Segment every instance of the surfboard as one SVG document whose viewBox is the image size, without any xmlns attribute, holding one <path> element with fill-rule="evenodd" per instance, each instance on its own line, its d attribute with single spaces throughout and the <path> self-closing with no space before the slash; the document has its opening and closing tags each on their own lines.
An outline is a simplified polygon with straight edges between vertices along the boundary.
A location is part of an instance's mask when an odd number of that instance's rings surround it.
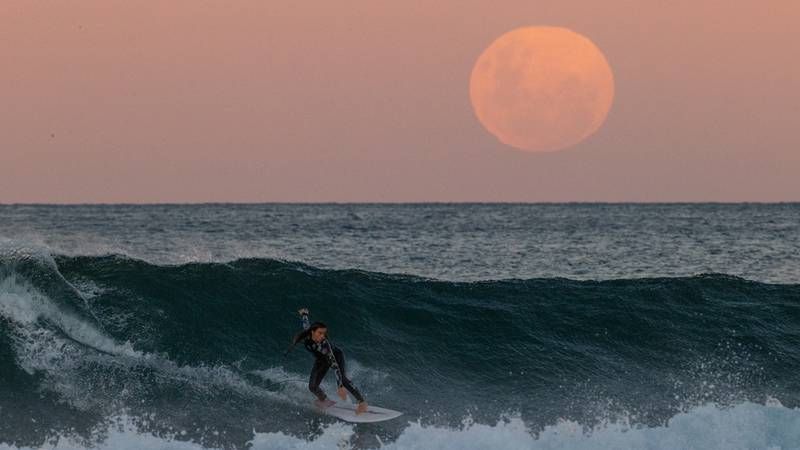
<svg viewBox="0 0 800 450">
<path fill-rule="evenodd" d="M 393 419 L 402 415 L 402 412 L 370 405 L 365 413 L 356 414 L 356 405 L 344 402 L 337 402 L 332 405 L 323 409 L 315 407 L 318 411 L 345 421 L 355 423 L 373 423 Z"/>
</svg>

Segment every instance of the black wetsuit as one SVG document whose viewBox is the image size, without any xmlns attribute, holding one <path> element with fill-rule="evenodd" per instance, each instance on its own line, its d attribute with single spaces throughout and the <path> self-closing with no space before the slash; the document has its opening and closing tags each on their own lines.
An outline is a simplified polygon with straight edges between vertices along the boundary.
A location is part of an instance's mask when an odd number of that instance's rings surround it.
<svg viewBox="0 0 800 450">
<path fill-rule="evenodd" d="M 330 367 L 333 367 L 336 375 L 338 388 L 345 387 L 359 403 L 365 400 L 364 398 L 347 377 L 345 371 L 345 362 L 343 352 L 334 346 L 326 339 L 318 343 L 313 341 L 310 336 L 303 341 L 304 347 L 315 356 L 315 361 L 309 379 L 309 390 L 316 395 L 321 402 L 328 398 L 319 386 Z M 309 316 L 304 313 L 301 317 L 303 329 L 308 329 L 310 326 Z"/>
</svg>

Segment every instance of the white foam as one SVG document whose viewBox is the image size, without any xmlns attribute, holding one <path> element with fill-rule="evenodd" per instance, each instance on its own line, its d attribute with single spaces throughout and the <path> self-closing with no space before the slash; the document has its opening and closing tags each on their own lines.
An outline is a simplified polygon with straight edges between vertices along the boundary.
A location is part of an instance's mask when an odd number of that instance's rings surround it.
<svg viewBox="0 0 800 450">
<path fill-rule="evenodd" d="M 27 240 L 14 240 L 3 237 L 0 237 L 0 256 L 4 261 L 14 263 L 14 262 L 31 261 L 42 266 L 53 270 L 57 270 L 57 265 L 44 241 L 40 240 L 29 241 Z"/>
<path fill-rule="evenodd" d="M 694 449 L 717 450 L 760 449 L 783 450 L 800 449 L 800 410 L 787 408 L 772 400 L 764 404 L 742 403 L 729 408 L 708 404 L 674 416 L 664 426 L 652 427 L 632 426 L 624 422 L 607 423 L 587 429 L 577 422 L 564 421 L 548 426 L 539 433 L 532 433 L 520 418 L 504 418 L 495 425 L 478 424 L 467 421 L 459 428 L 449 428 L 410 423 L 394 442 L 384 442 L 380 448 L 385 450 L 440 449 L 468 450 L 473 449 L 575 449 L 650 449 L 655 450 Z M 55 450 L 94 448 L 99 450 L 148 448 L 194 450 L 209 448 L 194 442 L 185 442 L 175 438 L 181 435 L 158 437 L 138 430 L 130 419 L 123 417 L 114 419 L 108 429 L 99 431 L 94 435 L 102 438 L 90 447 L 70 437 L 61 436 L 41 448 Z M 351 448 L 354 435 L 357 431 L 354 426 L 341 423 L 334 423 L 323 427 L 314 437 L 300 437 L 280 432 L 255 433 L 249 443 L 252 450 L 281 449 L 314 449 Z M 0 444 L 0 450 L 20 450 L 29 448 Z"/>
<path fill-rule="evenodd" d="M 728 408 L 723 408 L 710 404 L 673 416 L 665 426 L 655 427 L 632 426 L 625 422 L 604 423 L 588 430 L 580 424 L 572 421 L 562 421 L 547 427 L 536 435 L 530 433 L 520 418 L 513 418 L 491 426 L 476 424 L 457 430 L 411 424 L 396 441 L 383 447 L 388 450 L 437 448 L 470 449 L 500 448 L 505 449 L 669 449 L 725 449 L 729 450 L 746 449 L 800 449 L 800 410 L 777 406 L 744 403 Z"/>
<path fill-rule="evenodd" d="M 28 328 L 39 319 L 45 319 L 57 325 L 63 332 L 76 341 L 111 354 L 139 357 L 141 353 L 135 351 L 129 343 L 119 344 L 96 328 L 92 323 L 73 314 L 62 310 L 43 294 L 16 274 L 12 272 L 0 280 L 0 315 Z"/>
<path fill-rule="evenodd" d="M 146 433 L 140 433 L 137 428 L 129 418 L 123 416 L 113 419 L 106 430 L 97 430 L 89 440 L 95 442 L 88 447 L 85 440 L 70 436 L 57 436 L 41 446 L 33 447 L 21 447 L 0 443 L 0 450 L 75 450 L 91 448 L 101 450 L 133 450 L 150 449 L 173 450 L 195 450 L 205 448 L 196 443 L 176 440 L 175 436 L 159 437 Z"/>
<path fill-rule="evenodd" d="M 197 392 L 215 393 L 221 388 L 230 389 L 251 398 L 263 398 L 292 403 L 288 397 L 252 385 L 229 368 L 219 365 L 179 365 L 165 355 L 136 351 L 130 342 L 120 343 L 97 328 L 89 321 L 61 309 L 46 296 L 13 271 L 0 279 L 0 315 L 11 323 L 11 336 L 15 345 L 14 352 L 18 366 L 30 374 L 40 373 L 45 376 L 42 382 L 42 388 L 58 393 L 63 401 L 78 409 L 85 411 L 109 406 L 108 397 L 136 397 L 139 390 L 148 389 L 135 376 L 137 367 L 153 368 L 156 382 L 190 384 Z M 134 376 L 126 381 L 125 388 L 120 390 L 113 380 L 106 380 L 101 372 L 85 370 L 93 365 L 109 366 L 116 371 L 131 369 Z M 42 319 L 56 326 L 43 326 Z"/>
</svg>

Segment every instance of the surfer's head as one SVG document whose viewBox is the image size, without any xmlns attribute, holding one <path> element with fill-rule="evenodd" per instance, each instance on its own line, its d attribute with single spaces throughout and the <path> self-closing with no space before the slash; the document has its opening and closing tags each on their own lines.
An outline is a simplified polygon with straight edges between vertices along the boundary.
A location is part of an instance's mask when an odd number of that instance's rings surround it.
<svg viewBox="0 0 800 450">
<path fill-rule="evenodd" d="M 292 341 L 292 347 L 298 343 L 303 341 L 308 338 L 311 338 L 313 341 L 318 343 L 324 340 L 327 336 L 327 326 L 322 322 L 315 322 L 310 325 L 308 329 L 304 330 L 296 335 L 295 336 Z M 290 348 L 287 352 L 291 350 L 291 346 Z"/>
<path fill-rule="evenodd" d="M 318 343 L 323 341 L 327 335 L 327 327 L 324 323 L 320 322 L 314 322 L 309 328 L 310 336 L 313 341 Z"/>
</svg>

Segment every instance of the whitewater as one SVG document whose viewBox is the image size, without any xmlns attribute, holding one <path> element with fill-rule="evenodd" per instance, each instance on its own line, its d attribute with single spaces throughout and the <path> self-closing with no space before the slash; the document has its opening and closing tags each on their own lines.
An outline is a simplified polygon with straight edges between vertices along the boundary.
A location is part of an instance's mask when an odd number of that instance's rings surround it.
<svg viewBox="0 0 800 450">
<path fill-rule="evenodd" d="M 164 448 L 169 449 L 377 448 L 662 449 L 798 449 L 800 439 L 800 205 L 142 205 L 54 206 L 0 205 L 0 449 Z M 295 312 L 302 305 L 330 326 L 331 339 L 346 352 L 350 376 L 371 402 L 407 412 L 399 421 L 353 426 L 312 412 L 307 385 L 310 357 L 300 349 L 283 357 L 289 338 L 299 327 Z M 335 388 L 331 378 L 322 387 L 331 394 Z"/>
</svg>

